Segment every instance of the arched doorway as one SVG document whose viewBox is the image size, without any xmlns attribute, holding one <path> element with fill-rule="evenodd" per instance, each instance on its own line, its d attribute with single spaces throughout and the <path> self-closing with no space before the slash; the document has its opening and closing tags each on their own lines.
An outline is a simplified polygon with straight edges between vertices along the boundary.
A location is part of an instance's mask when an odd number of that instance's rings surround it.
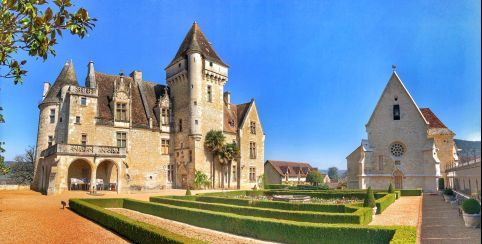
<svg viewBox="0 0 482 244">
<path fill-rule="evenodd" d="M 68 169 L 68 182 L 69 190 L 88 190 L 89 188 L 88 184 L 89 184 L 91 176 L 92 168 L 89 162 L 83 159 L 77 159 L 71 163 Z"/>
<path fill-rule="evenodd" d="M 118 168 L 115 162 L 109 160 L 105 160 L 100 163 L 97 167 L 96 174 L 96 184 L 97 190 L 104 190 L 117 191 L 118 185 Z"/>
<path fill-rule="evenodd" d="M 395 188 L 398 189 L 403 189 L 403 173 L 401 171 L 397 170 L 393 173 Z"/>
</svg>

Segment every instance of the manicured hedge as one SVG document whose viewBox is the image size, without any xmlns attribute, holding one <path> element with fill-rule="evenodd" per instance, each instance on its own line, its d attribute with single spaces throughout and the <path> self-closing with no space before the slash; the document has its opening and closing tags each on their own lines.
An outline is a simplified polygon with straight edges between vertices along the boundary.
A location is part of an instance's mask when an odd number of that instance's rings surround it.
<svg viewBox="0 0 482 244">
<path fill-rule="evenodd" d="M 268 191 L 264 191 L 266 196 L 267 195 L 305 195 L 318 198 L 328 199 L 339 198 L 344 198 L 342 197 L 349 199 L 353 198 L 360 199 L 364 199 L 366 193 L 360 191 L 356 192 L 348 191 L 308 191 L 298 190 L 294 191 L 294 190 L 285 191 L 281 190 L 266 190 Z"/>
<path fill-rule="evenodd" d="M 265 208 L 285 210 L 298 211 L 306 211 L 329 212 L 333 212 L 344 213 L 355 212 L 350 210 L 346 210 L 345 206 L 340 204 L 330 204 L 308 203 L 295 203 L 281 202 L 262 200 L 239 199 L 233 198 L 212 197 L 206 196 L 200 196 L 196 198 L 196 201 L 227 204 L 242 206 L 249 206 L 261 208 Z"/>
<path fill-rule="evenodd" d="M 125 237 L 135 243 L 204 243 L 204 242 L 177 234 L 147 223 L 137 221 L 120 214 L 104 209 L 105 208 L 116 208 L 123 207 L 124 199 L 69 199 L 69 205 L 70 209 L 87 218 L 105 227 L 114 231 L 120 235 Z"/>
<path fill-rule="evenodd" d="M 289 187 L 289 185 L 281 184 L 269 184 L 265 186 L 265 189 L 288 189 Z"/>
<path fill-rule="evenodd" d="M 391 241 L 395 243 L 415 243 L 415 227 L 410 227 L 367 226 L 344 224 L 329 224 L 298 222 L 278 219 L 274 220 L 260 217 L 244 216 L 228 213 L 223 213 L 206 210 L 202 210 L 165 204 L 145 202 L 136 200 L 124 199 L 124 207 L 130 209 L 157 216 L 198 226 L 249 237 L 265 240 L 287 243 L 342 243 L 346 244 L 355 243 L 387 243 Z"/>
<path fill-rule="evenodd" d="M 422 194 L 422 189 L 418 188 L 420 189 L 400 189 L 399 191 L 401 192 L 401 196 L 421 196 Z"/>
<path fill-rule="evenodd" d="M 394 203 L 396 199 L 396 195 L 393 193 L 391 194 L 387 194 L 384 196 L 380 198 L 375 201 L 376 202 L 377 210 L 377 214 L 381 214 L 385 209 L 393 203 Z"/>
<path fill-rule="evenodd" d="M 201 193 L 196 195 L 209 196 L 216 196 L 227 197 L 242 196 L 246 196 L 247 194 L 247 192 L 253 192 L 257 193 L 262 194 L 262 191 L 253 191 L 240 190 L 236 191 L 231 191 L 219 192 Z"/>
<path fill-rule="evenodd" d="M 370 212 L 372 209 L 362 208 L 352 213 L 335 213 L 325 212 L 303 211 L 295 211 L 264 208 L 230 205 L 226 204 L 201 202 L 168 198 L 169 197 L 151 197 L 149 201 L 160 203 L 192 208 L 208 210 L 219 212 L 231 213 L 246 216 L 251 216 L 267 218 L 291 220 L 302 222 L 327 223 L 338 223 L 361 224 L 367 224 L 371 222 L 371 218 L 366 218 L 365 212 Z"/>
</svg>

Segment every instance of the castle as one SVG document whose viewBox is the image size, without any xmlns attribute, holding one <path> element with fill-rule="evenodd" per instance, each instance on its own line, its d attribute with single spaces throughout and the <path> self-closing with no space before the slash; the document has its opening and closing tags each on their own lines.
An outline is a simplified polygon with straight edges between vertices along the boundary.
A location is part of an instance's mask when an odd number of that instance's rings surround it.
<svg viewBox="0 0 482 244">
<path fill-rule="evenodd" d="M 72 61 L 65 64 L 53 85 L 45 82 L 39 117 L 33 188 L 48 194 L 77 189 L 89 190 L 95 187 L 120 192 L 143 191 L 154 191 L 167 188 L 186 188 L 192 186 L 196 169 L 203 172 L 209 177 L 213 188 L 250 188 L 257 184 L 258 177 L 264 173 L 264 134 L 254 99 L 244 104 L 231 104 L 229 92 L 224 92 L 224 86 L 228 80 L 228 65 L 219 57 L 195 22 L 184 39 L 174 58 L 165 69 L 167 86 L 144 81 L 140 71 L 133 71 L 129 76 L 104 74 L 94 71 L 94 62 L 89 62 L 85 86 L 79 85 Z M 241 155 L 226 166 L 219 163 L 204 145 L 205 135 L 212 130 L 221 130 L 227 143 L 237 143 Z"/>
<path fill-rule="evenodd" d="M 360 145 L 347 157 L 347 165 L 349 182 L 347 187 L 364 189 L 370 186 L 376 189 L 386 189 L 391 182 L 398 189 L 410 189 L 421 188 L 425 191 L 436 191 L 438 187 L 437 179 L 444 178 L 447 183 L 446 165 L 452 164 L 458 160 L 456 148 L 453 138 L 455 134 L 443 124 L 437 116 L 428 108 L 419 108 L 395 71 L 394 70 L 366 126 L 368 139 L 362 140 Z"/>
</svg>

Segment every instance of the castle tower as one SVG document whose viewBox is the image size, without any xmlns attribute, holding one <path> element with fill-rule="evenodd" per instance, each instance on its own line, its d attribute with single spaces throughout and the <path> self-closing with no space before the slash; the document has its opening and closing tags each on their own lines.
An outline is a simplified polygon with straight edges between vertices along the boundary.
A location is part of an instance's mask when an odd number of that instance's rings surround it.
<svg viewBox="0 0 482 244">
<path fill-rule="evenodd" d="M 192 181 L 194 169 L 201 170 L 208 175 L 214 175 L 214 171 L 206 162 L 213 161 L 203 147 L 203 138 L 209 130 L 223 130 L 223 94 L 228 75 L 228 65 L 224 63 L 214 50 L 210 43 L 201 31 L 198 24 L 194 22 L 173 59 L 166 69 L 166 75 L 167 83 L 171 92 L 170 94 L 173 105 L 175 162 L 177 162 L 178 168 L 176 181 L 179 187 L 184 186 Z"/>
<path fill-rule="evenodd" d="M 40 160 L 42 151 L 55 144 L 66 140 L 66 135 L 57 132 L 63 131 L 58 128 L 68 124 L 68 116 L 63 105 L 63 100 L 70 85 L 78 86 L 76 75 L 72 61 L 69 62 L 66 62 L 60 73 L 51 87 L 49 83 L 44 83 L 43 99 L 39 106 L 40 111 L 39 115 L 38 130 L 35 158 L 34 180 L 31 186 L 35 189 L 40 189 L 42 182 L 39 182 L 40 174 L 44 173 L 40 167 L 41 163 Z"/>
</svg>

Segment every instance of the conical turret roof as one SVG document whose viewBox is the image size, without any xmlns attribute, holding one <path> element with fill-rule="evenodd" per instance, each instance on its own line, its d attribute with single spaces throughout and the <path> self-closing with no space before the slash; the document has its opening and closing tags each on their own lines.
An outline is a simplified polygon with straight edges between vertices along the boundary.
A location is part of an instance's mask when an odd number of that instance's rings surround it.
<svg viewBox="0 0 482 244">
<path fill-rule="evenodd" d="M 195 21 L 186 35 L 175 56 L 171 62 L 168 67 L 172 65 L 182 58 L 190 52 L 194 51 L 199 52 L 207 59 L 225 66 L 229 66 L 223 62 L 216 52 L 212 47 L 210 43 L 200 29 L 197 23 Z"/>
<path fill-rule="evenodd" d="M 42 102 L 43 103 L 55 102 L 59 102 L 60 94 L 62 88 L 66 85 L 73 85 L 78 86 L 78 84 L 72 60 L 70 62 L 66 62 L 60 73 L 52 86 L 49 90 L 45 98 Z"/>
</svg>

